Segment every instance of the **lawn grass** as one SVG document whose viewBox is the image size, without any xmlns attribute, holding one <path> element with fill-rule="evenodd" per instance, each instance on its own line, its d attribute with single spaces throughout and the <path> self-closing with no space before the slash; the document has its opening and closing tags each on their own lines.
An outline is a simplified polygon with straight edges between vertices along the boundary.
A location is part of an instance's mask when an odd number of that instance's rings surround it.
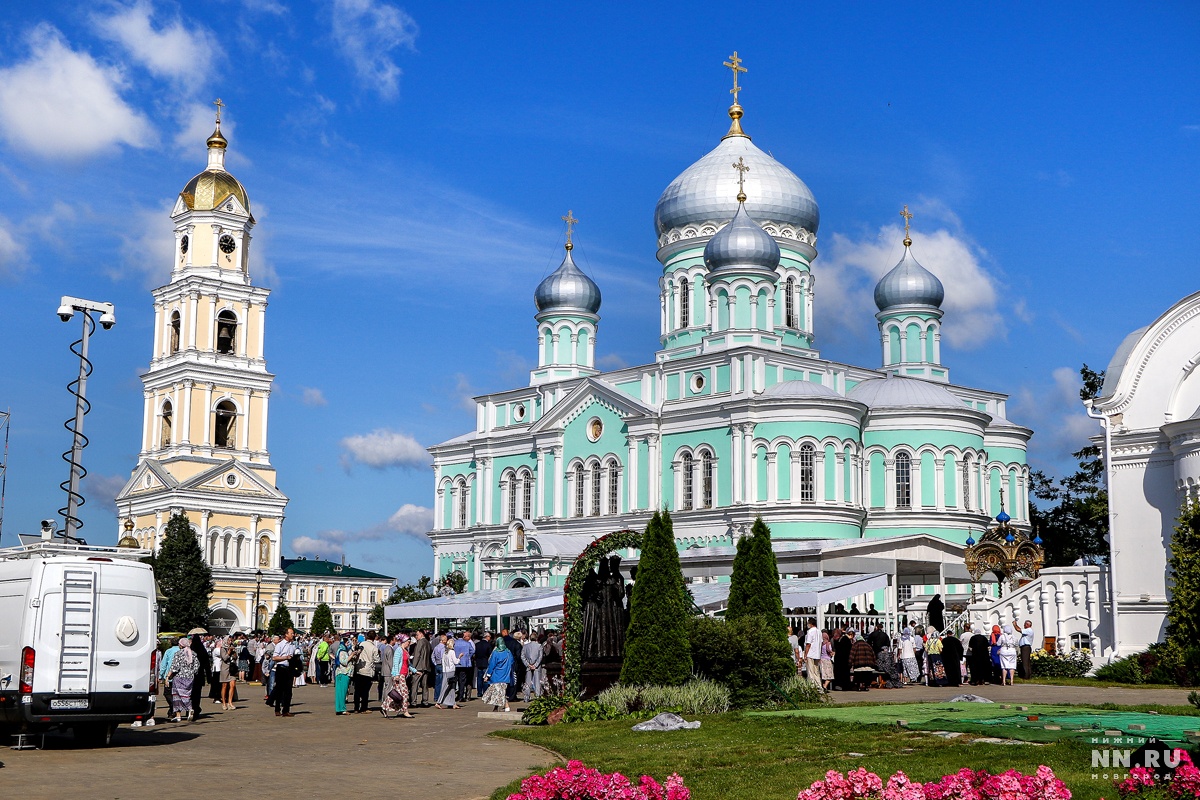
<svg viewBox="0 0 1200 800">
<path fill-rule="evenodd" d="M 789 800 L 831 768 L 843 771 L 861 766 L 886 777 L 899 769 L 919 781 L 931 781 L 964 767 L 1000 772 L 1010 769 L 1031 773 L 1041 764 L 1049 764 L 1072 791 L 1076 800 L 1094 800 L 1115 795 L 1111 780 L 1093 779 L 1090 745 L 1071 740 L 1042 745 L 974 744 L 891 727 L 798 716 L 753 716 L 733 713 L 703 717 L 701 729 L 660 733 L 631 732 L 629 720 L 537 727 L 515 727 L 492 734 L 535 744 L 604 771 L 619 771 L 635 777 L 646 773 L 660 780 L 678 771 L 696 799 L 749 798 L 756 800 Z M 519 789 L 519 780 L 493 793 L 492 800 L 501 800 Z"/>
<path fill-rule="evenodd" d="M 1024 683 L 1046 685 L 1076 686 L 1098 688 L 1158 689 L 1170 689 L 1179 690 L 1185 688 L 1172 684 L 1133 684 L 1108 681 L 1087 677 L 1078 678 L 1058 677 L 1035 677 L 1027 680 L 1021 678 L 1017 684 Z"/>
</svg>

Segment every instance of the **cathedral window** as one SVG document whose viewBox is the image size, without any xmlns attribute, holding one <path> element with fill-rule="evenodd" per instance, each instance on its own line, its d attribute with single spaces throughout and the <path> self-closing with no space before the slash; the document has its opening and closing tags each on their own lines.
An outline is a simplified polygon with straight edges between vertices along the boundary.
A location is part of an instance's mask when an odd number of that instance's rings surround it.
<svg viewBox="0 0 1200 800">
<path fill-rule="evenodd" d="M 684 278 L 680 280 L 679 291 L 680 327 L 685 328 L 690 325 L 690 285 L 688 279 Z"/>
<path fill-rule="evenodd" d="M 964 510 L 970 511 L 972 506 L 971 502 L 970 483 L 970 474 L 973 466 L 971 457 L 966 457 L 963 462 L 962 483 L 962 506 Z"/>
<path fill-rule="evenodd" d="M 585 496 L 584 477 L 585 473 L 582 465 L 578 465 L 575 469 L 574 481 L 575 483 L 575 503 L 574 516 L 579 517 L 584 516 L 585 510 Z"/>
<path fill-rule="evenodd" d="M 911 456 L 905 452 L 896 454 L 895 463 L 895 484 L 896 508 L 908 509 L 912 507 L 912 463 Z"/>
<path fill-rule="evenodd" d="M 713 456 L 711 452 L 704 450 L 701 455 L 702 493 L 703 503 L 703 507 L 711 509 L 714 505 L 713 499 L 714 489 L 714 465 Z"/>
<path fill-rule="evenodd" d="M 334 599 L 334 603 L 342 603 L 342 590 L 335 590 Z"/>
<path fill-rule="evenodd" d="M 325 589 L 317 589 L 317 593 L 316 598 L 318 603 L 325 603 Z"/>
<path fill-rule="evenodd" d="M 172 442 L 172 426 L 173 410 L 171 402 L 168 400 L 162 405 L 161 418 L 160 447 L 165 448 L 170 446 Z"/>
<path fill-rule="evenodd" d="M 465 528 L 468 526 L 468 490 L 465 482 L 459 484 L 457 489 L 458 501 L 458 527 Z"/>
<path fill-rule="evenodd" d="M 532 474 L 528 471 L 521 471 L 519 479 L 519 483 L 521 495 L 521 515 L 523 519 L 530 519 L 532 516 L 532 504 L 533 482 Z"/>
<path fill-rule="evenodd" d="M 794 329 L 798 328 L 795 311 L 795 282 L 793 278 L 788 278 L 785 285 L 786 289 L 785 300 L 785 327 Z"/>
<path fill-rule="evenodd" d="M 301 603 L 306 601 L 306 589 L 302 587 L 298 589 L 298 599 Z"/>
<path fill-rule="evenodd" d="M 805 444 L 800 447 L 799 458 L 800 500 L 805 503 L 815 502 L 815 450 L 812 444 Z"/>
<path fill-rule="evenodd" d="M 693 456 L 689 453 L 684 453 L 681 458 L 682 485 L 680 507 L 681 510 L 690 510 L 694 508 Z"/>
<path fill-rule="evenodd" d="M 608 515 L 615 515 L 619 513 L 619 472 L 617 463 L 611 460 L 608 465 Z"/>
<path fill-rule="evenodd" d="M 222 448 L 231 448 L 236 446 L 236 433 L 237 411 L 233 403 L 228 400 L 223 400 L 217 404 L 214 414 L 215 419 L 214 432 L 214 446 Z"/>
<path fill-rule="evenodd" d="M 180 345 L 181 323 L 180 311 L 176 310 L 172 312 L 170 319 L 169 344 L 168 354 L 173 354 L 178 352 Z"/>
<path fill-rule="evenodd" d="M 596 462 L 593 466 L 591 473 L 591 502 L 592 500 L 591 513 L 592 516 L 599 516 L 601 512 L 601 494 L 602 472 L 600 464 Z"/>
<path fill-rule="evenodd" d="M 216 348 L 218 353 L 229 354 L 235 353 L 235 347 L 238 323 L 236 316 L 232 311 L 224 310 L 219 313 L 217 319 L 217 339 Z"/>
<path fill-rule="evenodd" d="M 516 499 L 517 491 L 517 484 L 515 474 L 510 473 L 509 477 L 506 483 L 508 495 L 508 522 L 517 518 L 517 503 Z"/>
</svg>

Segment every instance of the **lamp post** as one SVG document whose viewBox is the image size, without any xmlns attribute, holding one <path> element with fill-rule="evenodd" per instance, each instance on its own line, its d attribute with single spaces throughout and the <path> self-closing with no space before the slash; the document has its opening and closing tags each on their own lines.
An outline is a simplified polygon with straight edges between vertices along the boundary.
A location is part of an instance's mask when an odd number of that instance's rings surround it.
<svg viewBox="0 0 1200 800">
<path fill-rule="evenodd" d="M 258 632 L 261 628 L 260 623 L 259 608 L 261 589 L 263 574 L 261 569 L 256 571 L 256 588 L 253 615 L 252 614 L 254 632 Z"/>
<path fill-rule="evenodd" d="M 106 331 L 115 325 L 114 307 L 112 303 L 91 301 L 63 295 L 57 313 L 62 322 L 69 322 L 76 312 L 81 312 L 83 319 L 83 332 L 81 338 L 71 345 L 71 350 L 80 357 L 79 376 L 67 386 L 76 399 L 75 416 L 66 424 L 73 434 L 73 446 L 63 456 L 70 466 L 70 477 L 59 486 L 67 493 L 67 505 L 59 511 L 64 516 L 64 541 L 76 541 L 75 533 L 83 526 L 77 515 L 78 509 L 85 501 L 79 491 L 80 482 L 87 473 L 81 462 L 82 451 L 88 442 L 83 433 L 83 418 L 90 409 L 90 405 L 86 399 L 86 381 L 92 370 L 92 362 L 87 358 L 90 335 L 96 327 L 91 312 L 100 312 L 100 324 Z"/>
<path fill-rule="evenodd" d="M 352 592 L 353 606 L 352 624 L 357 634 L 358 628 L 357 610 L 359 601 L 359 592 L 356 590 Z"/>
</svg>

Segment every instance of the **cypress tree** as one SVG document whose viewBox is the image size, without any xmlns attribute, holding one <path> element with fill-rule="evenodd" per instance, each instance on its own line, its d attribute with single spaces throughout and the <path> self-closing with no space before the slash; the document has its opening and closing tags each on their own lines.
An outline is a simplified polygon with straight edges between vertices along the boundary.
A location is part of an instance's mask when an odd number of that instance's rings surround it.
<svg viewBox="0 0 1200 800">
<path fill-rule="evenodd" d="M 162 606 L 161 623 L 165 631 L 184 632 L 196 627 L 206 627 L 210 600 L 214 586 L 211 569 L 205 562 L 198 542 L 185 513 L 172 514 L 167 525 L 162 543 L 155 561 L 155 575 L 165 599 Z"/>
<path fill-rule="evenodd" d="M 323 635 L 327 632 L 337 633 L 329 605 L 325 603 L 320 603 L 314 611 L 310 632 L 315 635 Z"/>
<path fill-rule="evenodd" d="M 1194 648 L 1200 640 L 1200 505 L 1188 502 L 1182 510 L 1175 527 L 1170 548 L 1169 573 L 1170 598 L 1168 602 L 1168 639 L 1179 644 L 1186 649 Z"/>
<path fill-rule="evenodd" d="M 631 600 L 630 621 L 626 635 L 624 658 L 619 682 L 626 685 L 677 685 L 685 683 L 691 675 L 692 661 L 688 630 L 690 605 L 681 570 L 670 515 L 665 511 L 655 513 L 646 529 Z"/>
<path fill-rule="evenodd" d="M 750 536 L 739 541 L 733 567 L 726 619 L 732 620 L 751 615 L 761 616 L 779 638 L 786 641 L 787 633 L 787 623 L 783 613 L 777 561 L 772 547 L 769 527 L 759 517 L 755 520 Z"/>
<path fill-rule="evenodd" d="M 283 636 L 286 632 L 288 628 L 294 627 L 290 612 L 285 603 L 280 602 L 271 619 L 268 625 L 268 634 Z"/>
</svg>

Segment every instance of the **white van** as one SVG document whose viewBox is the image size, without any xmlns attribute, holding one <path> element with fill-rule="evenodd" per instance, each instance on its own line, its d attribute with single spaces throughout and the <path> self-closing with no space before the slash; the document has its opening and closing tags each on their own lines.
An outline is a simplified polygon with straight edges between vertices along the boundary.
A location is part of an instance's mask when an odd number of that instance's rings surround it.
<svg viewBox="0 0 1200 800">
<path fill-rule="evenodd" d="M 70 727 L 77 738 L 94 745 L 107 745 L 117 724 L 153 719 L 157 687 L 157 608 L 155 584 L 151 567 L 137 559 L 149 555 L 149 551 L 46 542 L 0 550 L 0 729 L 35 732 Z"/>
</svg>

